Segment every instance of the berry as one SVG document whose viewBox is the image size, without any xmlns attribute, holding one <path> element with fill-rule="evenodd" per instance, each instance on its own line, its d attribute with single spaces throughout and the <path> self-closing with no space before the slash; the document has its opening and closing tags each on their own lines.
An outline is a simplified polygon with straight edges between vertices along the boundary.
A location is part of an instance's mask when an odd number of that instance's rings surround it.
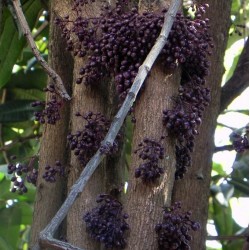
<svg viewBox="0 0 250 250">
<path fill-rule="evenodd" d="M 86 227 L 87 232 L 91 238 L 103 244 L 105 248 L 109 249 L 113 248 L 118 249 L 122 249 L 126 247 L 125 232 L 130 228 L 126 221 L 128 215 L 122 212 L 123 208 L 122 204 L 112 196 L 107 194 L 101 194 L 97 197 L 96 201 L 99 205 L 90 211 L 86 213 L 83 217 Z"/>
<path fill-rule="evenodd" d="M 242 132 L 240 135 L 240 133 L 236 131 L 232 133 L 231 138 L 233 145 L 234 148 L 236 152 L 241 153 L 245 151 L 245 150 L 249 150 L 249 126 L 247 125 L 245 129 L 245 133 L 243 134 Z"/>
<path fill-rule="evenodd" d="M 81 118 L 86 121 L 86 123 L 83 128 L 83 129 L 78 131 L 74 134 L 70 133 L 67 137 L 69 144 L 71 150 L 73 150 L 78 159 L 83 166 L 87 163 L 95 152 L 100 148 L 101 153 L 106 154 L 113 154 L 117 152 L 118 148 L 118 142 L 121 136 L 119 134 L 113 145 L 105 144 L 107 145 L 101 145 L 101 143 L 105 137 L 108 130 L 110 126 L 110 121 L 104 117 L 101 113 L 97 113 L 89 112 L 82 116 L 79 112 L 75 115 Z"/>
<path fill-rule="evenodd" d="M 28 192 L 28 189 L 26 185 L 25 184 L 26 181 L 33 184 L 35 187 L 36 183 L 38 174 L 38 171 L 33 167 L 24 163 L 16 162 L 15 163 L 11 162 L 12 163 L 9 163 L 7 167 L 8 171 L 8 174 L 12 174 L 11 181 L 13 184 L 13 188 L 12 186 L 11 192 L 15 192 L 18 191 L 18 194 L 22 195 L 23 194 Z M 16 160 L 16 156 L 11 156 L 11 160 Z"/>
<path fill-rule="evenodd" d="M 42 177 L 48 182 L 49 182 L 53 183 L 56 182 L 56 176 L 65 177 L 65 169 L 62 165 L 60 161 L 56 161 L 54 166 L 47 165 L 45 168 L 46 171 L 45 172 Z"/>
<path fill-rule="evenodd" d="M 53 125 L 55 125 L 58 120 L 60 120 L 61 116 L 60 114 L 60 110 L 62 106 L 62 101 L 60 100 L 58 100 L 58 95 L 56 94 L 54 85 L 50 84 L 49 87 L 45 88 L 44 91 L 52 93 L 52 94 L 49 101 L 45 102 L 41 101 L 36 101 L 31 104 L 33 108 L 34 107 L 42 107 L 42 109 L 41 111 L 37 111 L 34 113 L 35 117 L 35 120 L 40 122 L 42 124 L 47 123 Z"/>
<path fill-rule="evenodd" d="M 190 221 L 191 212 L 187 212 L 185 213 L 181 212 L 181 202 L 177 202 L 172 206 L 164 209 L 163 214 L 163 219 L 161 223 L 159 223 L 155 226 L 155 230 L 157 234 L 158 243 L 158 247 L 160 250 L 179 249 L 187 250 L 191 249 L 188 243 L 193 239 L 189 234 L 190 230 L 196 231 L 200 229 L 200 224 L 191 220 Z"/>
<path fill-rule="evenodd" d="M 145 138 L 142 143 L 140 143 L 134 153 L 136 154 L 139 153 L 139 158 L 143 160 L 143 163 L 139 165 L 139 167 L 135 169 L 135 177 L 137 178 L 141 178 L 144 183 L 154 182 L 155 180 L 159 178 L 162 173 L 164 172 L 163 168 L 159 166 L 159 161 L 163 159 L 164 157 L 164 149 L 160 142 L 157 141 L 153 139 Z M 162 136 L 161 140 L 165 138 L 163 137 Z"/>
</svg>

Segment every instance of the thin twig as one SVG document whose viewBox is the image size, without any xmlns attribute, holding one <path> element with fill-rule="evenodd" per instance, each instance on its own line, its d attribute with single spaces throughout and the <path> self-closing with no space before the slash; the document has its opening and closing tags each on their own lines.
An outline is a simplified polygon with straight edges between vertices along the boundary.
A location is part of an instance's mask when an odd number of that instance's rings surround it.
<svg viewBox="0 0 250 250">
<path fill-rule="evenodd" d="M 34 35 L 32 36 L 34 40 L 38 37 L 43 30 L 48 27 L 49 23 L 48 21 L 44 21 L 41 25 L 40 27 L 39 25 L 39 27 Z"/>
<path fill-rule="evenodd" d="M 1 146 L 0 148 L 0 152 L 7 151 L 14 146 L 19 143 L 23 143 L 31 139 L 37 139 L 41 137 L 43 135 L 40 133 L 38 134 L 33 134 L 23 137 L 18 138 L 12 141 L 10 144 Z"/>
<path fill-rule="evenodd" d="M 20 0 L 12 0 L 12 3 L 18 20 L 18 24 L 19 24 L 25 37 L 26 37 L 27 41 L 31 48 L 35 57 L 45 71 L 52 79 L 55 83 L 56 88 L 58 93 L 63 99 L 67 100 L 71 100 L 71 98 L 67 92 L 60 77 L 48 64 L 40 54 L 35 43 L 30 30 L 28 24 L 24 15 L 21 7 Z"/>
<path fill-rule="evenodd" d="M 138 93 L 142 87 L 143 83 L 157 58 L 165 45 L 174 21 L 174 19 L 178 10 L 181 5 L 182 0 L 172 0 L 172 2 L 167 13 L 165 15 L 164 23 L 160 34 L 155 44 L 148 55 L 143 64 L 140 66 L 139 71 L 127 96 L 122 106 L 114 118 L 110 128 L 105 138 L 102 143 L 102 145 L 108 144 L 112 145 L 129 111 L 133 104 L 136 99 Z M 79 249 L 64 243 L 65 242 L 60 242 L 60 246 L 58 243 L 58 240 L 53 239 L 53 235 L 63 220 L 66 216 L 70 208 L 73 204 L 75 200 L 83 190 L 87 183 L 90 178 L 102 160 L 105 156 L 98 150 L 88 163 L 82 172 L 79 178 L 71 188 L 70 192 L 68 196 L 59 210 L 46 227 L 40 234 L 40 245 L 50 247 L 54 249 L 61 249 L 66 250 L 75 249 Z M 38 245 L 35 245 L 34 250 L 40 249 Z"/>
<path fill-rule="evenodd" d="M 207 236 L 207 238 L 205 239 L 210 240 L 224 241 L 228 241 L 241 239 L 245 239 L 249 236 L 247 235 L 231 235 L 229 236 Z"/>
<path fill-rule="evenodd" d="M 223 151 L 230 151 L 234 150 L 234 146 L 232 145 L 222 145 L 224 146 L 215 147 L 214 152 L 215 153 Z"/>
</svg>

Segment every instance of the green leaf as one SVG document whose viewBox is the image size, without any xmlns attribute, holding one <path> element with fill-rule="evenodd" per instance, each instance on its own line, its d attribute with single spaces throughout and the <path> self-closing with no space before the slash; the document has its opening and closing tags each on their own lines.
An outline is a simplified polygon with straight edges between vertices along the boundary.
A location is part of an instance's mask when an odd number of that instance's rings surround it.
<svg viewBox="0 0 250 250">
<path fill-rule="evenodd" d="M 223 113 L 223 114 L 231 112 L 235 112 L 243 114 L 248 116 L 249 114 L 249 109 L 243 109 L 239 110 L 225 110 Z"/>
<path fill-rule="evenodd" d="M 34 117 L 34 111 L 38 110 L 37 109 L 31 106 L 32 101 L 28 100 L 18 100 L 14 101 L 10 101 L 0 105 L 0 123 L 15 122 L 19 122 L 29 120 Z"/>
<path fill-rule="evenodd" d="M 249 195 L 249 183 L 248 181 L 244 181 L 241 179 L 240 179 L 235 178 L 231 180 L 227 180 L 228 182 L 229 183 L 234 186 L 236 193 L 235 191 L 235 196 L 238 197 L 246 196 L 247 198 Z"/>
<path fill-rule="evenodd" d="M 8 250 L 12 250 L 13 249 L 4 238 L 0 236 L 0 249 Z"/>
<path fill-rule="evenodd" d="M 9 94 L 11 99 L 15 100 L 15 99 L 37 100 L 43 100 L 45 99 L 45 95 L 43 91 L 36 89 L 27 89 L 29 90 L 18 88 L 13 88 L 8 92 Z"/>
<path fill-rule="evenodd" d="M 226 172 L 224 170 L 222 165 L 217 163 L 213 162 L 213 166 L 212 169 L 220 175 L 223 176 L 227 175 L 226 174 Z"/>
<path fill-rule="evenodd" d="M 18 37 L 18 33 L 14 24 L 12 17 L 9 15 L 6 20 L 3 30 L 0 37 L 0 52 L 1 50 L 0 57 L 0 89 L 5 85 L 10 78 L 12 71 L 13 67 L 26 43 L 24 36 L 20 40 Z M 23 10 L 28 23 L 31 31 L 35 25 L 38 15 L 42 8 L 40 1 L 29 0 L 26 4 L 23 5 Z"/>
<path fill-rule="evenodd" d="M 43 70 L 41 69 L 36 69 L 33 71 L 27 71 L 26 73 L 22 70 L 19 71 L 11 76 L 9 83 L 8 81 L 7 89 L 10 90 L 13 88 L 30 89 L 36 89 L 43 90 L 43 89 L 46 85 L 47 80 L 47 76 Z"/>
<path fill-rule="evenodd" d="M 4 196 L 7 194 L 9 195 L 10 193 L 10 187 L 11 183 L 10 181 L 6 179 L 6 176 L 5 178 L 1 180 L 0 185 L 0 191 L 1 189 L 0 196 L 0 200 L 6 200 Z"/>
<path fill-rule="evenodd" d="M 11 250 L 16 250 L 17 248 L 18 240 L 19 242 L 20 226 L 18 225 L 13 225 L 7 226 L 4 224 L 0 223 L 0 237 L 2 237 L 8 245 L 8 248 L 6 250 L 8 249 Z M 4 247 L 3 250 L 5 250 L 6 249 Z M 8 215 L 11 217 L 11 214 Z"/>
<path fill-rule="evenodd" d="M 8 174 L 7 171 L 7 164 L 2 164 L 4 165 L 0 165 L 0 171 L 3 175 L 4 176 Z M 0 181 L 4 180 L 3 179 L 2 175 L 0 178 Z"/>
<path fill-rule="evenodd" d="M 213 212 L 214 210 L 213 217 L 213 221 L 214 219 L 216 229 L 218 233 L 218 235 L 232 235 L 233 231 L 233 226 L 232 213 L 230 205 L 227 206 L 221 205 L 215 197 L 213 197 Z"/>
</svg>

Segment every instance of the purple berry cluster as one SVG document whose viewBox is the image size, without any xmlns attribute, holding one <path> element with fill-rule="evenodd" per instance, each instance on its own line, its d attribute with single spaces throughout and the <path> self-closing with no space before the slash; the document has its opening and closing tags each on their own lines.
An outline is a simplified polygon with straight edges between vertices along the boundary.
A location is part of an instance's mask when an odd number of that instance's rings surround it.
<svg viewBox="0 0 250 250">
<path fill-rule="evenodd" d="M 138 168 L 135 169 L 135 177 L 137 178 L 141 178 L 144 183 L 148 183 L 153 182 L 160 177 L 160 175 L 164 172 L 163 168 L 159 166 L 159 161 L 163 159 L 164 157 L 164 148 L 161 143 L 153 139 L 145 138 L 142 143 L 139 144 L 137 149 L 133 152 L 136 154 L 138 153 L 139 158 L 143 160 L 143 163 L 140 164 Z M 162 140 L 165 138 L 163 137 L 160 139 Z"/>
<path fill-rule="evenodd" d="M 46 171 L 45 172 L 42 177 L 48 182 L 54 183 L 55 181 L 56 183 L 56 178 L 57 176 L 64 177 L 65 177 L 65 169 L 62 165 L 60 161 L 56 161 L 54 166 L 47 165 L 45 168 Z"/>
<path fill-rule="evenodd" d="M 209 105 L 210 99 L 210 92 L 208 88 L 204 87 L 205 81 L 205 77 L 208 76 L 210 63 L 208 57 L 211 53 L 211 49 L 213 45 L 211 37 L 208 32 L 210 26 L 207 18 L 203 20 L 201 15 L 205 13 L 207 6 L 206 4 L 195 8 L 196 12 L 194 19 L 188 19 L 180 15 L 176 17 L 177 20 L 173 27 L 173 38 L 169 39 L 168 43 L 175 45 L 174 52 L 172 56 L 172 63 L 182 63 L 182 73 L 181 84 L 179 88 L 179 94 L 174 99 L 175 105 L 172 110 L 163 110 L 163 123 L 170 132 L 175 135 L 177 139 L 176 156 L 177 167 L 176 174 L 176 179 L 182 178 L 187 169 L 191 164 L 191 158 L 190 153 L 193 152 L 194 146 L 194 141 L 195 137 L 198 133 L 198 127 L 200 126 L 202 117 L 205 107 Z M 175 66 L 170 64 L 170 67 Z"/>
<path fill-rule="evenodd" d="M 87 231 L 91 238 L 103 244 L 106 249 L 121 249 L 125 248 L 126 244 L 125 233 L 129 228 L 129 226 L 126 221 L 128 215 L 122 212 L 123 208 L 121 203 L 116 199 L 112 196 L 107 194 L 100 194 L 96 200 L 99 205 L 90 211 L 85 214 L 83 218 L 85 223 L 86 223 L 86 227 Z"/>
<path fill-rule="evenodd" d="M 231 136 L 231 141 L 232 139 L 233 146 L 236 152 L 241 153 L 245 151 L 245 150 L 249 150 L 249 126 L 247 125 L 245 129 L 245 133 L 243 135 L 236 132 L 233 132 Z"/>
<path fill-rule="evenodd" d="M 112 75 L 115 81 L 117 92 L 121 101 L 125 99 L 128 91 L 131 86 L 140 66 L 154 44 L 159 34 L 164 22 L 164 15 L 167 10 L 165 9 L 160 13 L 154 13 L 144 12 L 141 16 L 135 7 L 130 11 L 124 11 L 118 3 L 113 10 L 108 6 L 104 6 L 99 17 L 89 18 L 82 16 L 81 7 L 85 4 L 76 0 L 73 9 L 76 13 L 76 18 L 72 20 L 67 15 L 64 19 L 57 18 L 55 22 L 62 28 L 62 35 L 67 41 L 67 49 L 73 52 L 74 56 L 84 57 L 88 56 L 88 63 L 80 69 L 79 76 L 76 82 L 79 84 L 83 82 L 87 85 L 93 85 L 100 79 L 106 75 Z M 202 60 L 206 53 L 210 53 L 209 48 L 212 46 L 211 39 L 208 34 L 209 20 L 201 18 L 201 14 L 197 14 L 195 20 L 178 13 L 167 43 L 161 54 L 161 59 L 166 67 L 174 68 L 181 64 L 187 65 L 186 69 L 191 66 L 193 70 L 185 75 L 192 76 L 198 71 L 202 74 L 207 73 L 207 64 L 209 64 L 206 60 Z M 199 13 L 206 7 L 200 6 Z"/>
<path fill-rule="evenodd" d="M 81 118 L 86 121 L 86 123 L 82 130 L 78 130 L 74 135 L 70 133 L 67 137 L 71 150 L 73 150 L 78 159 L 82 165 L 85 165 L 95 152 L 101 147 L 101 152 L 105 154 L 111 154 L 117 152 L 118 148 L 118 141 L 120 137 L 119 134 L 117 138 L 113 145 L 100 145 L 105 136 L 110 126 L 110 121 L 103 115 L 100 113 L 87 112 L 84 116 L 77 112 L 76 116 Z"/>
<path fill-rule="evenodd" d="M 166 249 L 167 250 L 174 249 L 191 250 L 189 244 L 192 239 L 189 233 L 190 230 L 196 231 L 200 228 L 200 224 L 191 220 L 190 221 L 191 212 L 184 213 L 180 211 L 181 209 L 181 202 L 176 202 L 173 206 L 164 209 L 163 214 L 163 221 L 155 226 L 155 230 L 157 234 L 158 242 L 158 249 L 162 250 Z"/>
<path fill-rule="evenodd" d="M 38 111 L 34 113 L 35 117 L 35 120 L 40 122 L 42 124 L 47 123 L 53 125 L 61 118 L 60 114 L 60 110 L 62 106 L 62 101 L 60 100 L 58 100 L 58 96 L 55 91 L 55 86 L 52 84 L 51 84 L 46 88 L 45 87 L 44 91 L 52 93 L 50 100 L 46 102 L 42 101 L 36 101 L 32 103 L 32 107 L 42 107 L 42 111 Z"/>
<path fill-rule="evenodd" d="M 28 192 L 28 189 L 26 185 L 25 184 L 26 180 L 29 183 L 33 184 L 35 187 L 36 183 L 38 174 L 38 172 L 35 168 L 31 167 L 30 168 L 27 164 L 12 162 L 14 163 L 9 163 L 7 167 L 8 171 L 8 174 L 12 174 L 13 175 L 11 178 L 11 182 L 13 182 L 13 186 L 11 190 L 13 193 L 17 191 L 21 195 Z M 15 160 L 17 156 L 13 156 L 12 155 L 11 160 Z"/>
</svg>

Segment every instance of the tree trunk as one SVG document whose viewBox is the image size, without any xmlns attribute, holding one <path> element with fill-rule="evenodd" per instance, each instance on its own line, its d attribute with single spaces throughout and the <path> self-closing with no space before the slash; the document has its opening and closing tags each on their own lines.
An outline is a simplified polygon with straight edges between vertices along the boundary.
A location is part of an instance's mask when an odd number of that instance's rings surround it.
<svg viewBox="0 0 250 250">
<path fill-rule="evenodd" d="M 230 16 L 231 0 L 211 0 L 210 9 L 207 14 L 211 21 L 211 31 L 214 39 L 215 47 L 212 59 L 211 74 L 207 81 L 212 93 L 212 103 L 205 113 L 199 135 L 196 140 L 196 150 L 193 154 L 193 165 L 183 179 L 174 183 L 175 165 L 175 155 L 174 140 L 168 137 L 164 139 L 165 157 L 160 163 L 165 171 L 161 178 L 154 184 L 146 185 L 134 177 L 134 170 L 141 162 L 136 154 L 132 154 L 132 159 L 129 176 L 129 183 L 125 205 L 126 211 L 129 215 L 130 235 L 127 249 L 140 250 L 150 250 L 157 249 L 156 236 L 154 226 L 161 220 L 163 207 L 171 204 L 171 198 L 175 201 L 182 201 L 183 210 L 193 210 L 193 219 L 201 223 L 203 229 L 196 233 L 191 246 L 193 250 L 205 249 L 206 227 L 211 166 L 213 147 L 213 138 L 219 106 L 220 92 L 220 84 L 223 72 L 222 62 L 226 45 Z M 74 84 L 80 68 L 84 63 L 83 59 L 75 58 L 74 65 L 73 98 L 71 104 L 71 115 L 69 111 L 69 104 L 65 104 L 61 121 L 55 126 L 45 125 L 40 154 L 40 169 L 37 188 L 31 246 L 37 241 L 38 233 L 46 226 L 61 204 L 66 188 L 70 189 L 78 178 L 83 168 L 79 163 L 73 152 L 70 157 L 66 147 L 66 138 L 69 125 L 73 134 L 84 126 L 82 119 L 75 116 L 76 111 L 83 114 L 89 111 L 100 112 L 111 118 L 115 110 L 110 108 L 114 103 L 114 86 L 109 81 L 99 84 L 97 89 L 87 88 L 84 84 L 80 85 Z M 171 109 L 173 103 L 170 97 L 177 95 L 180 78 L 180 72 L 166 71 L 157 61 L 145 83 L 145 87 L 135 107 L 136 120 L 132 145 L 134 151 L 145 137 L 160 140 L 161 136 L 166 134 L 166 129 L 162 124 L 162 109 Z M 124 172 L 122 159 L 108 158 L 98 168 L 68 213 L 66 224 L 66 239 L 74 245 L 89 250 L 100 249 L 100 246 L 87 236 L 84 223 L 82 218 L 84 213 L 94 207 L 96 196 L 100 193 L 106 192 L 122 182 Z M 50 61 L 52 65 L 62 78 L 64 83 L 72 84 L 72 78 L 71 57 L 65 51 L 65 44 L 60 32 L 56 26 L 51 25 L 51 54 Z M 55 160 L 61 160 L 63 164 L 69 163 L 69 174 L 67 184 L 63 181 L 52 184 L 44 182 L 42 176 L 44 172 L 44 167 L 47 163 L 54 164 Z M 52 23 L 54 18 L 54 13 L 60 16 L 69 15 L 71 10 L 70 1 L 53 0 L 51 4 Z M 96 3 L 86 6 L 85 15 L 89 17 L 98 15 L 100 11 L 100 0 Z M 141 1 L 140 10 L 151 8 L 146 1 Z M 166 4 L 172 2 L 168 0 Z"/>
<path fill-rule="evenodd" d="M 67 240 L 73 244 L 79 247 L 90 250 L 99 249 L 100 245 L 93 240 L 87 235 L 83 215 L 96 206 L 96 198 L 98 194 L 109 192 L 111 188 L 122 183 L 124 174 L 123 166 L 119 160 L 119 155 L 121 151 L 118 152 L 116 157 L 107 157 L 100 165 L 91 178 L 81 194 L 75 202 L 69 212 L 67 218 Z M 86 87 L 83 82 L 81 85 L 74 84 L 71 117 L 71 130 L 74 134 L 78 130 L 82 129 L 84 124 L 82 119 L 76 117 L 74 113 L 78 112 L 84 114 L 90 111 L 94 113 L 100 112 L 108 118 L 112 120 L 114 114 L 117 110 L 117 103 L 114 84 L 110 79 L 106 79 L 98 83 L 98 88 Z M 83 168 L 79 163 L 73 152 L 71 155 L 70 168 L 70 172 L 68 180 L 68 188 L 70 189 L 78 178 Z M 99 16 L 102 2 L 98 1 L 85 7 L 83 15 L 86 17 Z M 79 69 L 83 66 L 86 61 L 79 58 L 75 58 L 74 77 L 74 83 L 79 76 Z M 57 4 L 61 4 L 60 0 Z"/>
<path fill-rule="evenodd" d="M 42 141 L 39 156 L 39 173 L 37 183 L 37 189 L 34 208 L 33 220 L 31 234 L 31 247 L 37 242 L 39 233 L 48 223 L 55 214 L 61 205 L 66 194 L 66 181 L 60 178 L 54 183 L 47 183 L 42 177 L 45 171 L 45 167 L 48 163 L 54 166 L 56 160 L 60 160 L 64 167 L 67 163 L 66 136 L 68 130 L 69 114 L 69 103 L 64 103 L 61 113 L 61 120 L 55 125 L 44 125 Z M 65 41 L 61 37 L 61 30 L 56 26 L 52 24 L 55 17 L 55 3 L 53 0 L 50 7 L 51 11 L 51 16 L 50 37 L 49 62 L 52 67 L 61 77 L 68 91 L 70 91 L 72 81 L 73 61 L 71 55 L 65 51 Z M 61 4 L 61 11 L 67 13 L 68 6 Z"/>
<path fill-rule="evenodd" d="M 165 149 L 164 159 L 160 163 L 164 169 L 164 173 L 156 183 L 148 184 L 143 183 L 140 179 L 135 179 L 135 169 L 142 163 L 137 154 L 133 153 L 144 138 L 149 138 L 158 141 L 161 137 L 166 135 L 166 128 L 163 127 L 162 118 L 162 113 L 165 108 L 170 109 L 173 103 L 170 97 L 176 94 L 178 90 L 178 85 L 180 81 L 180 75 L 179 71 L 166 71 L 160 63 L 156 62 L 151 71 L 145 83 L 145 87 L 136 103 L 135 110 L 136 123 L 134 128 L 134 132 L 132 144 L 132 158 L 130 169 L 126 206 L 126 211 L 129 215 L 128 222 L 130 226 L 130 235 L 128 239 L 128 249 L 147 250 L 157 249 L 157 244 L 155 231 L 154 227 L 162 216 L 163 206 L 170 205 L 175 172 L 175 163 L 174 140 L 168 137 L 164 139 L 163 145 Z M 139 11 L 151 9 L 157 10 L 156 6 L 149 5 L 148 1 L 141 1 Z M 166 4 L 171 2 L 166 0 Z"/>
<path fill-rule="evenodd" d="M 188 172 L 183 179 L 175 182 L 173 194 L 173 201 L 181 201 L 182 203 L 183 210 L 191 210 L 193 215 L 192 217 L 195 221 L 199 221 L 202 229 L 195 233 L 194 239 L 191 243 L 191 249 L 195 250 L 198 249 L 200 250 L 205 249 L 206 234 L 207 236 L 206 228 L 208 212 L 211 169 L 212 165 L 212 158 L 214 147 L 214 132 L 216 127 L 218 114 L 220 103 L 221 80 L 224 73 L 223 60 L 226 47 L 230 22 L 231 1 L 227 0 L 222 0 L 218 1 L 214 0 L 209 2 L 210 7 L 207 12 L 207 16 L 210 20 L 211 28 L 211 34 L 213 37 L 215 47 L 213 50 L 213 54 L 210 59 L 211 63 L 210 74 L 207 80 L 207 85 L 211 90 L 211 94 L 212 100 L 210 106 L 205 111 L 202 124 L 195 142 L 195 149 L 192 155 L 192 165 Z M 199 1 L 205 3 L 208 1 Z"/>
</svg>

